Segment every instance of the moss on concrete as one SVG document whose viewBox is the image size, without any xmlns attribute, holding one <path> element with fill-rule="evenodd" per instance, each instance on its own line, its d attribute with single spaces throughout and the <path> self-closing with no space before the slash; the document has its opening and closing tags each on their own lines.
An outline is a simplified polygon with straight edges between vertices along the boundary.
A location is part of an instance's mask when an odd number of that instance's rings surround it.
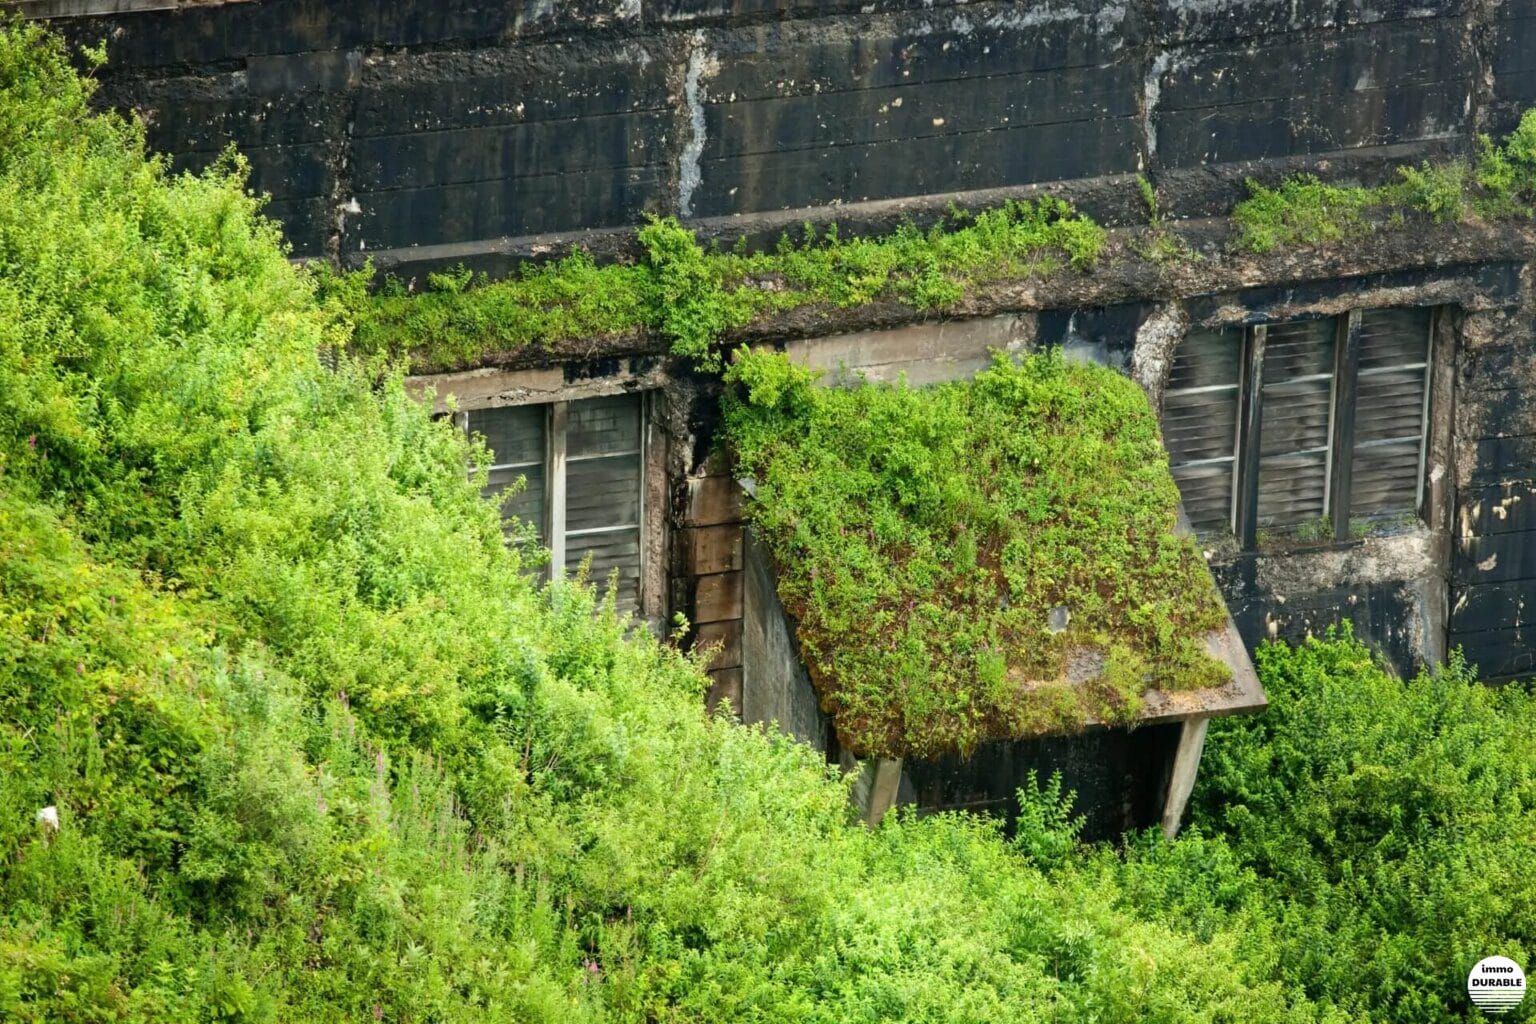
<svg viewBox="0 0 1536 1024">
<path fill-rule="evenodd" d="M 1057 199 L 1032 202 L 1015 202 L 975 215 L 958 211 L 927 232 L 908 225 L 885 237 L 842 239 L 836 233 L 783 240 L 774 252 L 755 253 L 706 250 L 675 219 L 654 220 L 637 232 L 642 256 L 634 262 L 599 266 L 580 250 L 558 262 L 530 267 L 510 279 L 490 283 L 465 274 L 432 275 L 428 291 L 411 295 L 390 286 L 360 307 L 356 342 L 365 350 L 393 352 L 428 366 L 471 365 L 484 353 L 548 346 L 559 340 L 643 331 L 661 333 L 675 351 L 708 366 L 718 366 L 717 344 L 726 334 L 765 313 L 818 304 L 846 308 L 887 298 L 920 310 L 945 310 L 980 283 L 1047 273 L 1068 266 L 1080 271 L 1092 267 L 1105 240 L 1103 228 Z"/>
</svg>

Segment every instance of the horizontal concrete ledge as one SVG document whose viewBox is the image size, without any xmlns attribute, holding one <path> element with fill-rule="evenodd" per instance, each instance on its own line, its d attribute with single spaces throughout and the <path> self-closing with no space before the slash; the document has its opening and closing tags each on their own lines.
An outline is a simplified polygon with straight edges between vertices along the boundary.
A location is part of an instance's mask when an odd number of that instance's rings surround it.
<svg viewBox="0 0 1536 1024">
<path fill-rule="evenodd" d="M 1165 692 L 1153 690 L 1143 694 L 1143 708 L 1137 720 L 1138 725 L 1154 724 L 1259 712 L 1267 706 L 1267 698 L 1235 625 L 1229 616 L 1226 628 L 1207 637 L 1206 649 L 1210 655 L 1227 666 L 1232 676 L 1231 681 L 1221 687 L 1187 691 Z"/>
<path fill-rule="evenodd" d="M 1134 175 L 1113 175 L 1096 178 L 1052 181 L 1010 187 L 923 195 L 697 218 L 682 220 L 706 245 L 714 241 L 728 247 L 745 237 L 749 244 L 770 247 L 786 232 L 797 237 L 807 223 L 821 231 L 836 223 L 844 237 L 883 235 L 908 222 L 926 226 L 936 223 L 954 207 L 973 210 L 995 208 L 1010 200 L 1036 199 L 1047 196 L 1068 200 L 1111 226 L 1144 220 Z M 461 263 L 490 270 L 498 263 L 510 265 L 561 257 L 580 247 L 590 252 L 599 262 L 639 254 L 634 235 L 639 225 L 633 225 L 351 252 L 341 256 L 347 267 L 356 268 L 371 260 L 378 272 L 416 275 Z"/>
<path fill-rule="evenodd" d="M 976 211 L 998 207 L 1010 200 L 1030 200 L 1048 196 L 1066 200 L 1108 227 L 1137 227 L 1145 224 L 1146 212 L 1133 174 L 1116 174 L 1084 179 L 1053 180 L 1022 185 L 684 219 L 704 243 L 717 242 L 726 248 L 744 239 L 753 247 L 770 247 L 786 232 L 797 236 L 808 223 L 821 232 L 835 223 L 845 238 L 886 234 L 908 221 L 924 228 L 941 220 L 954 207 Z M 1368 180 L 1387 179 L 1400 164 L 1453 155 L 1452 147 L 1441 139 L 1256 162 L 1242 161 L 1151 174 L 1152 179 L 1185 201 L 1164 201 L 1165 213 L 1218 217 L 1247 194 L 1246 182 L 1252 178 L 1273 182 L 1298 171 L 1309 171 L 1329 180 L 1344 176 Z M 355 269 L 370 260 L 378 271 L 410 279 L 462 264 L 498 277 L 523 263 L 558 258 L 579 247 L 588 250 L 600 262 L 637 255 L 636 224 L 514 237 L 501 237 L 343 253 L 343 264 Z M 108 2 L 112 0 L 50 0 L 54 2 Z M 143 0 L 174 6 L 171 0 Z"/>
<path fill-rule="evenodd" d="M 1238 301 L 1247 293 L 1266 288 L 1274 293 L 1265 304 L 1276 317 L 1290 315 L 1291 305 L 1305 301 L 1317 306 L 1323 299 L 1306 300 L 1299 286 L 1322 282 L 1354 281 L 1351 301 L 1387 306 L 1430 302 L 1455 304 L 1465 309 L 1501 308 L 1517 302 L 1519 265 L 1536 255 L 1536 228 L 1520 223 L 1438 225 L 1427 223 L 1382 228 L 1371 235 L 1337 244 L 1257 255 L 1227 251 L 1230 224 L 1223 219 L 1179 224 L 1180 234 L 1199 246 L 1203 258 L 1176 265 L 1156 265 L 1136 253 L 1140 230 L 1114 229 L 1098 266 L 1089 273 L 1061 271 L 1049 276 L 990 282 L 939 316 L 890 299 L 849 308 L 811 305 L 755 321 L 723 340 L 720 347 L 727 351 L 742 343 L 782 345 L 800 339 L 819 339 L 856 332 L 981 319 L 1007 314 L 1092 308 L 1131 302 L 1184 301 L 1196 322 L 1209 326 L 1239 320 L 1252 314 Z M 663 337 L 638 329 L 619 334 L 567 339 L 536 347 L 482 353 L 474 364 L 417 364 L 417 373 L 426 376 L 484 367 L 524 369 L 592 359 L 666 354 L 669 345 Z M 1400 273 L 1417 275 L 1407 290 L 1379 277 Z M 1493 285 L 1482 279 L 1487 268 L 1500 270 Z"/>
</svg>

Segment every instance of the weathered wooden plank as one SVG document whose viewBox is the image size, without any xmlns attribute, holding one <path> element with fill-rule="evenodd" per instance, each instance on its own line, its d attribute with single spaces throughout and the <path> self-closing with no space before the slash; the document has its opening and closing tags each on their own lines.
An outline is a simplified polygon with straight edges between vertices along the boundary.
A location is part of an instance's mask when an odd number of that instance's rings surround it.
<svg viewBox="0 0 1536 1024">
<path fill-rule="evenodd" d="M 269 193 L 278 199 L 291 200 L 329 196 L 334 178 L 330 164 L 331 150 L 323 144 L 304 144 L 256 147 L 241 145 L 240 150 L 251 164 L 249 184 L 253 191 Z M 219 150 L 195 151 L 178 151 L 174 163 L 177 170 L 201 171 L 216 161 L 223 151 Z"/>
<path fill-rule="evenodd" d="M 1518 386 L 1481 390 L 1464 390 L 1458 395 L 1459 432 L 1462 436 L 1479 439 L 1536 435 L 1536 395 L 1530 388 Z"/>
<path fill-rule="evenodd" d="M 1442 137 L 1446 126 L 1460 123 L 1471 88 L 1471 75 L 1464 79 L 1356 93 L 1297 94 L 1207 109 L 1171 111 L 1158 115 L 1158 155 L 1168 166 L 1187 167 L 1204 163 L 1285 158 L 1289 156 L 1378 146 Z"/>
<path fill-rule="evenodd" d="M 1458 496 L 1456 527 L 1459 543 L 1480 536 L 1536 530 L 1536 484 L 1528 480 L 1517 480 L 1492 484 L 1469 489 Z"/>
<path fill-rule="evenodd" d="M 1469 586 L 1458 590 L 1452 605 L 1449 627 L 1452 635 L 1502 629 L 1523 628 L 1531 632 L 1536 640 L 1536 578 L 1498 583 Z"/>
<path fill-rule="evenodd" d="M 739 717 L 742 705 L 743 671 L 741 667 L 713 669 L 708 672 L 711 682 L 706 692 L 706 707 L 711 713 L 715 712 L 722 701 L 728 701 L 734 713 Z"/>
<path fill-rule="evenodd" d="M 686 486 L 686 500 L 681 526 L 697 527 L 736 523 L 742 520 L 743 491 L 735 478 L 728 476 L 689 477 Z"/>
<path fill-rule="evenodd" d="M 1128 117 L 1064 124 L 1017 127 L 882 142 L 789 151 L 702 161 L 702 181 L 693 198 L 695 214 L 707 216 L 804 206 L 839 201 L 848 202 L 1016 185 L 1136 171 L 1140 119 Z"/>
<path fill-rule="evenodd" d="M 1471 485 L 1478 486 L 1536 477 L 1536 434 L 1526 436 L 1487 438 L 1476 440 Z"/>
<path fill-rule="evenodd" d="M 691 528 L 681 531 L 684 546 L 686 570 L 690 575 L 705 575 L 740 570 L 743 564 L 742 554 L 743 532 L 739 525 L 721 525 L 706 527 Z"/>
<path fill-rule="evenodd" d="M 988 76 L 983 74 L 941 82 L 900 84 L 827 93 L 714 100 L 706 109 L 708 121 L 703 158 L 712 159 L 824 146 L 869 143 L 1015 126 L 1093 121 L 1136 114 L 1140 72 L 1126 65 Z"/>
<path fill-rule="evenodd" d="M 604 115 L 669 110 L 668 62 L 639 40 L 624 48 L 585 53 L 573 60 L 542 47 L 476 51 L 440 70 L 432 67 L 433 56 L 397 57 L 395 74 L 374 76 L 356 91 L 357 115 L 354 132 L 358 138 L 447 129 L 466 129 L 551 122 L 570 123 Z M 551 75 L 551 60 L 559 62 L 559 75 Z"/>
<path fill-rule="evenodd" d="M 816 23 L 783 23 L 780 31 L 767 32 L 745 29 L 717 36 L 721 68 L 708 82 L 709 95 L 748 98 L 869 88 L 1075 67 L 1102 67 L 1127 59 L 1136 26 L 1126 22 L 1126 11 L 1093 4 L 1076 11 L 1063 8 L 1018 13 L 1014 18 L 1004 11 L 980 24 L 980 16 L 935 24 L 931 15 L 911 14 L 860 33 L 854 43 Z M 1033 21 L 1025 27 L 1015 23 L 1020 19 Z"/>
<path fill-rule="evenodd" d="M 1324 35 L 1291 32 L 1258 38 L 1248 36 L 1169 65 L 1158 94 L 1158 113 L 1202 110 L 1208 113 L 1257 101 L 1294 98 L 1321 110 L 1351 96 L 1366 96 L 1375 91 L 1398 92 L 1409 86 L 1436 86 L 1471 75 L 1471 55 L 1464 52 L 1456 33 L 1461 25 L 1454 19 L 1431 19 L 1338 28 Z M 1254 131 L 1273 131 L 1275 124 L 1254 124 Z"/>
<path fill-rule="evenodd" d="M 716 652 L 706 667 L 710 670 L 741 667 L 742 663 L 742 624 L 740 620 L 706 624 L 698 627 L 693 642 L 693 649 L 712 648 Z"/>
<path fill-rule="evenodd" d="M 701 624 L 743 618 L 743 574 L 738 571 L 696 577 L 692 617 L 695 624 Z"/>
<path fill-rule="evenodd" d="M 1479 678 L 1486 681 L 1501 681 L 1536 673 L 1536 630 L 1527 626 L 1460 634 L 1452 632 L 1448 645 L 1453 649 L 1459 647 L 1470 665 L 1474 667 Z"/>
<path fill-rule="evenodd" d="M 1536 380 L 1536 349 L 1523 345 L 1494 345 L 1465 351 L 1460 358 L 1458 371 L 1458 387 L 1467 392 L 1502 390 L 1518 386 L 1521 381 Z"/>
<path fill-rule="evenodd" d="M 414 189 L 401 189 L 357 196 L 363 211 L 348 223 L 348 247 L 366 246 L 366 250 L 544 233 L 579 228 L 630 225 L 641 218 L 647 200 L 654 195 L 668 169 L 659 165 L 563 173 Z"/>
<path fill-rule="evenodd" d="M 1527 15 L 1499 19 L 1494 23 L 1492 54 L 1492 71 L 1496 77 L 1514 73 L 1536 71 L 1536 17 L 1529 16 L 1530 9 L 1522 5 L 1509 5 L 1499 9 L 1503 12 Z"/>
<path fill-rule="evenodd" d="M 625 112 L 570 120 L 384 135 L 357 139 L 353 145 L 354 184 L 359 191 L 371 192 L 516 178 L 541 173 L 558 166 L 566 173 L 641 166 L 666 160 L 663 140 L 674 116 L 669 111 L 631 113 Z"/>
</svg>

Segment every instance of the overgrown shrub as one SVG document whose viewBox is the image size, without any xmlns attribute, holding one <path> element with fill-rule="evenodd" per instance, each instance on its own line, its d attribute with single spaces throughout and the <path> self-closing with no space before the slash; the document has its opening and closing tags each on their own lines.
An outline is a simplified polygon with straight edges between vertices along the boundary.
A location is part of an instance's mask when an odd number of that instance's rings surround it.
<svg viewBox="0 0 1536 1024">
<path fill-rule="evenodd" d="M 1099 868 L 1113 874 L 1124 905 L 1157 920 L 1177 919 L 1199 936 L 1234 930 L 1244 961 L 1320 1007 L 1328 1017 L 1412 1024 L 1483 1019 L 1465 996 L 1467 973 L 1484 956 L 1502 954 L 1529 965 L 1536 953 L 1536 746 L 1536 697 L 1521 687 L 1494 689 L 1479 685 L 1461 664 L 1404 682 L 1382 668 L 1362 644 L 1347 637 L 1260 648 L 1257 664 L 1272 703 L 1264 715 L 1218 722 L 1211 727 L 1196 796 L 1193 829 L 1172 845 L 1149 835 L 1122 855 L 1100 850 Z M 1513 1019 L 1532 1019 L 1529 1001 Z"/>
<path fill-rule="evenodd" d="M 1476 178 L 1481 191 L 1475 201 L 1478 211 L 1486 216 L 1507 216 L 1530 217 L 1536 198 L 1536 110 L 1527 110 L 1516 128 L 1500 146 L 1485 135 L 1479 138 Z"/>
<path fill-rule="evenodd" d="M 701 672 L 576 585 L 535 591 L 464 465 L 485 458 L 405 395 L 397 367 L 348 355 L 357 281 L 296 272 L 231 161 L 205 177 L 174 177 L 143 154 L 140 130 L 87 112 L 88 90 L 44 31 L 0 25 L 0 1020 L 22 1024 L 577 1021 L 1318 1021 L 1456 1018 L 1462 955 L 1530 955 L 1530 697 L 1480 692 L 1464 679 L 1397 685 L 1346 645 L 1264 657 L 1275 718 L 1213 730 L 1211 776 L 1199 810 L 1208 838 L 1147 846 L 1130 861 L 1074 847 L 1069 815 L 1042 804 L 1012 845 L 985 820 L 898 817 L 874 832 L 848 824 L 844 789 L 804 747 L 700 714 Z M 1221 812 L 1222 799 L 1249 801 L 1250 818 Z M 56 807 L 58 831 L 36 815 Z"/>
<path fill-rule="evenodd" d="M 206 176 L 174 177 L 144 154 L 138 128 L 87 112 L 88 86 L 71 73 L 59 44 L 34 26 L 0 26 L 0 821 L 0 1019 L 27 1024 L 237 1022 L 1092 1020 L 1281 1020 L 1289 1008 L 1278 986 L 1247 975 L 1229 934 L 1201 940 L 1113 908 L 1090 889 L 1049 884 L 984 821 L 898 820 L 874 833 L 849 823 L 846 790 L 806 748 L 701 713 L 702 673 L 576 585 L 534 590 L 465 463 L 486 458 L 405 394 L 398 368 L 348 354 L 355 281 L 297 272 L 230 161 Z M 56 807 L 57 833 L 35 815 Z"/>
<path fill-rule="evenodd" d="M 1425 215 L 1437 223 L 1461 221 L 1471 212 L 1485 218 L 1530 218 L 1536 198 L 1536 110 L 1527 110 L 1518 127 L 1499 145 L 1486 136 L 1480 138 L 1476 165 L 1471 171 L 1463 161 L 1398 167 L 1397 180 L 1375 187 L 1324 184 L 1308 173 L 1288 178 L 1273 190 L 1249 180 L 1250 197 L 1235 206 L 1232 215 L 1238 230 L 1236 245 L 1260 254 L 1284 247 L 1324 244 L 1366 234 L 1380 222 L 1399 223 L 1410 213 Z"/>
</svg>

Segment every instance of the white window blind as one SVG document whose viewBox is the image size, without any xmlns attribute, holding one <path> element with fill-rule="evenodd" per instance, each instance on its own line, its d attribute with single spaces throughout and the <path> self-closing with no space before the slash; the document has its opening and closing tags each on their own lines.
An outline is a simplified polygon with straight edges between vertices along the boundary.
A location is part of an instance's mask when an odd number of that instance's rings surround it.
<svg viewBox="0 0 1536 1024">
<path fill-rule="evenodd" d="M 1292 527 L 1319 520 L 1325 515 L 1329 475 L 1336 323 L 1332 318 L 1268 325 L 1263 347 L 1262 416 L 1259 469 L 1257 521 L 1260 528 Z"/>
<path fill-rule="evenodd" d="M 1364 517 L 1412 514 L 1418 509 L 1422 493 L 1424 446 L 1427 423 L 1431 317 L 1428 309 L 1367 310 L 1362 312 L 1350 515 Z"/>
<path fill-rule="evenodd" d="M 1173 476 L 1180 489 L 1187 516 L 1198 533 L 1209 533 L 1231 528 L 1239 400 L 1243 352 L 1243 331 L 1239 328 L 1191 332 L 1175 355 L 1164 397 L 1163 431 Z"/>
<path fill-rule="evenodd" d="M 1164 397 L 1162 425 L 1172 473 L 1195 531 L 1206 536 L 1234 529 L 1243 545 L 1251 548 L 1261 532 L 1312 529 L 1318 539 L 1346 540 L 1364 522 L 1416 513 L 1422 504 L 1434 311 L 1428 308 L 1365 310 L 1341 316 L 1190 332 L 1176 353 Z"/>
</svg>

